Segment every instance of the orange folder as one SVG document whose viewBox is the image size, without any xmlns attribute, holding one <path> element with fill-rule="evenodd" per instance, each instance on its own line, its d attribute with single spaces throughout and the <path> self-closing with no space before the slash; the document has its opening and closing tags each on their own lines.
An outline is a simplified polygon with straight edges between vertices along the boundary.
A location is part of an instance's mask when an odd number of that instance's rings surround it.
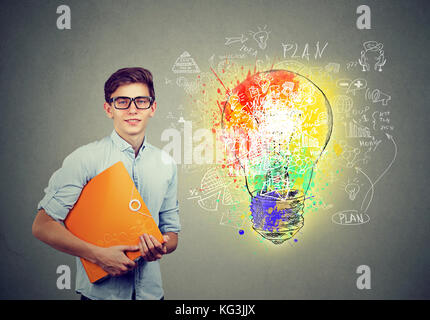
<svg viewBox="0 0 430 320">
<path fill-rule="evenodd" d="M 70 212 L 64 222 L 67 229 L 79 238 L 85 241 L 101 247 L 109 247 L 119 245 L 138 245 L 139 237 L 145 233 L 153 235 L 160 243 L 164 242 L 161 233 L 122 162 L 120 161 L 102 172 L 89 181 L 82 191 L 79 198 Z M 82 258 L 81 260 L 89 279 L 93 283 L 102 279 L 109 275 L 99 266 Z M 140 251 L 126 253 L 131 260 L 135 260 L 140 257 Z"/>
</svg>

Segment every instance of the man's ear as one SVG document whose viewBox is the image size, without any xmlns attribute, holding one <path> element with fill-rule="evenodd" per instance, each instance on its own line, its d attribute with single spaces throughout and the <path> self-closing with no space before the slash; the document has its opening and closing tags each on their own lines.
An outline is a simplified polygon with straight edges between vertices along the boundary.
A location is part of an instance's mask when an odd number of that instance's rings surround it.
<svg viewBox="0 0 430 320">
<path fill-rule="evenodd" d="M 152 117 L 154 116 L 157 106 L 157 102 L 155 100 L 154 102 L 151 106 L 151 112 L 149 116 Z"/>
<path fill-rule="evenodd" d="M 105 102 L 103 106 L 106 113 L 108 117 L 112 119 L 113 117 L 112 106 L 106 102 Z"/>
</svg>

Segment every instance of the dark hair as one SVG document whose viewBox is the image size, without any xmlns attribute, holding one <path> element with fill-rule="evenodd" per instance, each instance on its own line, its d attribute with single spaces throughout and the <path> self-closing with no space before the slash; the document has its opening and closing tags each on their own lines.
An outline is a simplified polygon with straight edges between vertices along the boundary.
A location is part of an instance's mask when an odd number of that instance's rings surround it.
<svg viewBox="0 0 430 320">
<path fill-rule="evenodd" d="M 155 99 L 155 93 L 153 85 L 153 80 L 152 75 L 150 71 L 146 69 L 138 67 L 133 67 L 131 68 L 124 68 L 120 69 L 113 73 L 105 83 L 104 87 L 105 101 L 109 103 L 112 93 L 116 91 L 118 87 L 119 87 L 125 84 L 136 83 L 142 83 L 148 86 L 150 97 L 151 95 L 153 102 Z"/>
</svg>

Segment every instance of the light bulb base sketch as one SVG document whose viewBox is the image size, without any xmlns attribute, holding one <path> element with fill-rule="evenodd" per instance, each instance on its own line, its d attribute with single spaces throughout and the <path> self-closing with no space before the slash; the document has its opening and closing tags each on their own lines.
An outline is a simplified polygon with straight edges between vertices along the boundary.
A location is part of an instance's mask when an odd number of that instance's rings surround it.
<svg viewBox="0 0 430 320">
<path fill-rule="evenodd" d="M 253 229 L 266 239 L 276 244 L 280 244 L 294 236 L 304 225 L 303 211 L 305 198 L 303 193 L 297 190 L 290 191 L 286 199 L 282 197 L 276 198 L 278 195 L 275 191 L 267 195 L 263 194 L 257 194 L 251 201 L 251 212 L 253 224 Z"/>
<path fill-rule="evenodd" d="M 276 244 L 280 244 L 293 237 L 304 225 L 304 203 L 316 166 L 331 136 L 333 119 L 330 103 L 320 88 L 309 79 L 297 73 L 285 70 L 271 70 L 252 75 L 249 73 L 247 78 L 231 91 L 224 105 L 221 123 L 226 154 L 226 164 L 230 176 L 243 176 L 251 200 L 250 207 L 253 229 L 266 239 Z"/>
</svg>

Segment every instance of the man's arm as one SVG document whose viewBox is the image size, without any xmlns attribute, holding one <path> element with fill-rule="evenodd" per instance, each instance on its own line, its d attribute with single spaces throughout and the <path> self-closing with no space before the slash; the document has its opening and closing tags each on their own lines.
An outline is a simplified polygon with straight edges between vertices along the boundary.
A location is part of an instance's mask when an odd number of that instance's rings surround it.
<svg viewBox="0 0 430 320">
<path fill-rule="evenodd" d="M 75 236 L 62 225 L 47 214 L 45 210 L 41 208 L 38 212 L 32 227 L 32 232 L 35 237 L 43 242 L 60 251 L 83 258 L 98 265 L 111 275 L 115 276 L 123 274 L 135 267 L 135 262 L 130 259 L 125 255 L 125 251 L 135 251 L 139 250 L 139 246 L 115 246 L 107 248 L 99 247 L 82 240 Z"/>
</svg>

